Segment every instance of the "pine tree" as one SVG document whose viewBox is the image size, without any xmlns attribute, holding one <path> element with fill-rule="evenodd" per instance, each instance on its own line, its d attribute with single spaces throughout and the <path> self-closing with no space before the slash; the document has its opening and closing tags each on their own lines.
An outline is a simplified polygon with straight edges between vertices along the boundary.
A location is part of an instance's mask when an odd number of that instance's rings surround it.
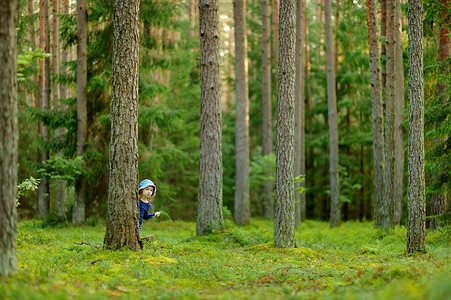
<svg viewBox="0 0 451 300">
<path fill-rule="evenodd" d="M 305 175 L 305 105 L 304 101 L 305 73 L 305 0 L 297 0 L 296 5 L 296 56 L 295 60 L 296 64 L 296 75 L 295 98 L 295 176 Z M 304 220 L 305 214 L 305 192 L 301 193 L 295 191 L 296 212 L 295 216 L 296 220 L 296 227 Z M 302 188 L 305 186 L 304 181 L 301 181 L 296 188 Z"/>
<path fill-rule="evenodd" d="M 76 152 L 77 156 L 82 156 L 84 152 L 87 139 L 87 5 L 86 0 L 77 0 L 77 150 Z M 73 223 L 83 223 L 85 220 L 86 185 L 86 183 L 81 176 L 76 180 L 75 189 L 75 198 L 72 219 Z"/>
<path fill-rule="evenodd" d="M 295 45 L 296 35 L 295 31 L 296 25 L 296 4 L 295 0 L 282 0 L 280 5 L 279 48 L 279 59 L 277 77 L 277 92 L 278 96 L 277 115 L 276 152 L 276 195 L 274 225 L 274 246 L 279 247 L 294 248 L 296 244 L 294 232 L 295 228 L 294 178 L 294 151 L 295 83 Z"/>
<path fill-rule="evenodd" d="M 141 249 L 142 245 L 139 236 L 138 189 L 138 127 L 139 69 L 139 0 L 114 0 L 113 58 L 112 88 L 111 109 L 111 132 L 108 191 L 108 209 L 106 221 L 106 230 L 104 243 L 107 248 L 120 249 L 125 246 L 132 250 Z"/>
<path fill-rule="evenodd" d="M 18 112 L 17 103 L 16 42 L 16 19 L 17 1 L 5 0 L 0 0 L 0 62 L 1 66 L 0 71 L 0 128 L 1 132 L 0 137 L 0 235 L 0 277 L 4 277 L 9 276 L 15 273 L 17 269 L 16 244 L 17 218 L 16 204 L 17 182 L 17 161 L 18 135 L 19 137 L 17 118 Z"/>
<path fill-rule="evenodd" d="M 327 65 L 327 89 L 328 109 L 329 131 L 329 145 L 330 149 L 329 160 L 330 164 L 329 169 L 331 193 L 330 204 L 330 227 L 340 226 L 341 220 L 340 189 L 339 190 L 338 157 L 338 130 L 337 119 L 336 96 L 336 86 L 334 65 L 333 42 L 331 19 L 331 0 L 325 0 L 325 25 Z"/>
<path fill-rule="evenodd" d="M 245 0 L 234 0 L 234 7 L 235 29 L 235 61 L 236 87 L 235 91 L 236 97 L 236 124 L 235 128 L 236 132 L 236 167 L 235 200 L 234 221 L 239 225 L 246 225 L 250 223 L 249 183 L 249 108 L 248 85 L 248 70 L 247 47 L 246 14 L 246 9 Z"/>
<path fill-rule="evenodd" d="M 374 0 L 366 0 L 367 10 L 368 40 L 369 45 L 371 89 L 372 115 L 373 145 L 374 186 L 374 223 L 375 227 L 382 227 L 382 209 L 384 185 L 384 169 L 385 165 L 384 148 L 383 110 L 382 101 L 382 94 L 380 60 L 378 36 L 377 11 L 376 6 L 377 2 Z"/>
<path fill-rule="evenodd" d="M 222 201 L 223 180 L 222 173 L 222 133 L 221 88 L 219 42 L 220 35 L 219 31 L 218 4 L 218 0 L 199 0 L 199 25 L 200 47 L 200 75 L 201 97 L 201 117 L 200 140 L 199 177 L 199 186 L 197 204 L 196 231 L 198 236 L 204 234 L 211 230 L 219 230 L 223 228 Z"/>
<path fill-rule="evenodd" d="M 395 183 L 395 120 L 396 104 L 395 57 L 395 0 L 386 0 L 386 11 L 387 15 L 386 30 L 386 50 L 387 54 L 386 65 L 386 111 L 385 134 L 385 166 L 384 189 L 383 212 L 383 216 L 382 225 L 387 232 L 394 227 Z"/>
<path fill-rule="evenodd" d="M 272 154 L 272 108 L 271 85 L 271 46 L 270 15 L 270 11 L 269 0 L 262 0 L 262 77 L 262 103 L 263 125 L 263 155 L 266 156 Z M 264 194 L 263 214 L 265 218 L 272 219 L 274 214 L 274 205 L 272 196 L 274 183 L 271 181 L 266 181 L 264 184 Z"/>
<path fill-rule="evenodd" d="M 423 2 L 420 0 L 409 0 L 408 5 L 408 23 L 409 27 L 408 38 L 408 64 L 409 68 L 408 75 L 409 111 L 408 174 L 408 208 L 407 231 L 407 253 L 422 252 L 426 252 L 426 210 L 425 187 L 424 160 L 424 97 L 423 58 Z"/>
</svg>

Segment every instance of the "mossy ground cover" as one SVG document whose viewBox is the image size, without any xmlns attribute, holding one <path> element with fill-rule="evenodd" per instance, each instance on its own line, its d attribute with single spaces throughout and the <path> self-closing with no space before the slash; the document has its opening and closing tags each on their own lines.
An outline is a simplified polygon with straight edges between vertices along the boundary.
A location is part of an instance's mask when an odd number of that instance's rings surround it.
<svg viewBox="0 0 451 300">
<path fill-rule="evenodd" d="M 41 228 L 28 221 L 19 223 L 17 241 L 18 271 L 15 276 L 0 280 L 0 299 L 200 299 L 369 299 L 451 299 L 451 264 L 449 238 L 444 231 L 427 234 L 427 254 L 405 255 L 406 229 L 398 226 L 390 235 L 374 229 L 372 223 L 346 222 L 339 228 L 330 229 L 327 222 L 307 221 L 296 230 L 297 249 L 277 249 L 272 246 L 273 223 L 269 221 L 253 219 L 250 226 L 236 227 L 227 219 L 225 231 L 199 237 L 195 237 L 195 223 L 168 220 L 145 222 L 142 236 L 155 235 L 156 241 L 144 243 L 144 250 L 136 252 L 125 249 L 121 251 L 112 251 L 101 248 L 106 227 L 101 224 L 83 227 Z"/>
</svg>

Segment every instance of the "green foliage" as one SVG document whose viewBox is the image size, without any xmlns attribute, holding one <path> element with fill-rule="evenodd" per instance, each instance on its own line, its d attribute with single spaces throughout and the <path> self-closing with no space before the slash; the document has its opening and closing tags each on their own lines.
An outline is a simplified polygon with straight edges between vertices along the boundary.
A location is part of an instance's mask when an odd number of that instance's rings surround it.
<svg viewBox="0 0 451 300">
<path fill-rule="evenodd" d="M 35 178 L 31 177 L 26 179 L 17 186 L 16 206 L 16 207 L 20 205 L 19 201 L 20 197 L 24 197 L 28 196 L 29 192 L 33 192 L 34 191 L 38 188 L 40 180 L 39 178 Z"/>
<path fill-rule="evenodd" d="M 164 299 L 347 299 L 447 299 L 451 291 L 449 283 L 451 266 L 449 245 L 443 238 L 443 233 L 435 232 L 428 237 L 427 254 L 405 255 L 406 229 L 397 227 L 391 236 L 373 229 L 373 224 L 349 222 L 339 228 L 329 229 L 328 223 L 310 221 L 302 224 L 296 231 L 297 248 L 287 249 L 272 247 L 272 222 L 254 218 L 249 226 L 236 227 L 231 223 L 222 231 L 199 237 L 195 237 L 195 224 L 191 222 L 175 221 L 144 222 L 142 236 L 152 235 L 157 238 L 154 242 L 145 242 L 143 251 L 131 251 L 125 248 L 120 251 L 112 251 L 103 248 L 104 224 L 98 224 L 91 227 L 41 228 L 30 221 L 20 222 L 17 235 L 18 272 L 14 277 L 0 279 L 0 299 L 109 299 L 119 297 L 123 299 L 146 299 L 153 297 Z"/>
<path fill-rule="evenodd" d="M 25 76 L 23 72 L 25 71 L 25 67 L 26 67 L 30 64 L 33 59 L 42 60 L 46 58 L 44 57 L 51 57 L 51 53 L 44 53 L 42 49 L 38 48 L 34 50 L 32 50 L 26 49 L 24 53 L 20 53 L 18 54 L 17 63 L 18 68 L 17 69 L 17 73 L 18 81 L 25 81 Z"/>
</svg>

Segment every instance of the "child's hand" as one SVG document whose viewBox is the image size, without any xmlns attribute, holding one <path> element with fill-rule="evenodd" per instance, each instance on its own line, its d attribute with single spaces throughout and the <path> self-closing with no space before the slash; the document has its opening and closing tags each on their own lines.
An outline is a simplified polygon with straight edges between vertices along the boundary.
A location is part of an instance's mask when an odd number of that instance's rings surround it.
<svg viewBox="0 0 451 300">
<path fill-rule="evenodd" d="M 157 217 L 159 217 L 161 213 L 162 212 L 156 212 L 155 215 Z"/>
</svg>

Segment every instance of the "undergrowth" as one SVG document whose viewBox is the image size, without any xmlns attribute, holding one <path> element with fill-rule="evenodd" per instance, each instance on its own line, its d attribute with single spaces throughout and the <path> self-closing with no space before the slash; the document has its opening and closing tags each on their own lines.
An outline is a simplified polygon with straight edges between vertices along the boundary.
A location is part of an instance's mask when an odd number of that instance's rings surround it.
<svg viewBox="0 0 451 300">
<path fill-rule="evenodd" d="M 147 222 L 143 225 L 142 236 L 154 235 L 157 240 L 150 242 L 144 241 L 144 250 L 135 252 L 125 249 L 118 251 L 105 250 L 102 246 L 105 230 L 103 224 L 81 227 L 43 228 L 29 221 L 19 223 L 17 242 L 18 272 L 14 277 L 0 279 L 0 299 L 196 299 L 203 298 L 228 299 L 451 299 L 451 265 L 449 237 L 444 230 L 427 234 L 427 254 L 405 255 L 406 229 L 399 226 L 390 234 L 374 229 L 372 223 L 346 222 L 339 228 L 330 229 L 327 222 L 306 221 L 296 231 L 297 248 L 289 249 L 273 248 L 273 224 L 269 221 L 253 219 L 250 226 L 237 227 L 228 219 L 224 230 L 200 237 L 195 237 L 195 223 L 168 220 Z"/>
</svg>

